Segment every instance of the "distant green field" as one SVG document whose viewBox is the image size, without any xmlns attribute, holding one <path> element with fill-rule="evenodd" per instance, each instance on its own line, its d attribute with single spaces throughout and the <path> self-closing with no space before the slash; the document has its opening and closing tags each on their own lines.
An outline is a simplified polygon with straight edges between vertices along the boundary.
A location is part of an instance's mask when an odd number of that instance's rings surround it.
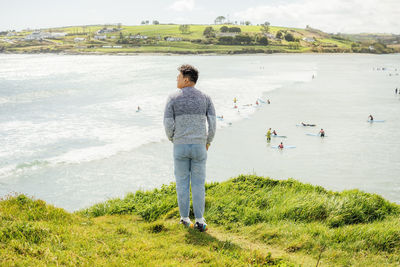
<svg viewBox="0 0 400 267">
<path fill-rule="evenodd" d="M 159 25 L 118 26 L 114 25 L 75 26 L 46 29 L 42 29 L 43 32 L 65 32 L 69 35 L 59 39 L 48 39 L 41 41 L 28 41 L 23 39 L 32 32 L 18 32 L 16 36 L 0 36 L 0 39 L 10 39 L 15 43 L 0 42 L 0 51 L 14 53 L 57 53 L 61 52 L 84 53 L 181 53 L 187 54 L 208 53 L 234 54 L 239 53 L 292 53 L 315 52 L 322 53 L 327 52 L 331 53 L 354 52 L 373 53 L 368 48 L 370 44 L 357 43 L 356 49 L 352 48 L 353 41 L 334 38 L 335 36 L 310 28 L 304 29 L 275 26 L 269 26 L 269 33 L 274 36 L 280 31 L 293 34 L 294 42 L 289 42 L 283 39 L 268 36 L 268 45 L 260 45 L 259 41 L 262 36 L 261 26 L 255 25 L 189 25 L 189 32 L 182 33 L 178 24 L 163 24 Z M 250 36 L 252 42 L 245 44 L 238 45 L 238 42 L 231 42 L 235 45 L 223 45 L 218 36 L 222 26 L 233 27 L 239 27 L 242 35 Z M 104 28 L 116 28 L 119 30 L 100 34 L 106 35 L 106 39 L 98 40 L 94 38 L 98 31 Z M 217 35 L 213 38 L 207 38 L 202 34 L 207 27 L 212 27 Z M 384 47 L 379 49 L 375 49 L 374 53 L 391 53 L 396 52 L 396 48 Z M 141 34 L 148 37 L 147 39 L 139 40 L 129 38 L 129 36 Z M 166 37 L 182 38 L 182 41 L 165 41 Z M 301 40 L 305 37 L 313 37 L 316 42 L 308 42 Z M 123 48 L 104 48 L 101 46 L 115 46 L 117 45 Z M 86 38 L 80 42 L 74 42 L 76 37 Z"/>
<path fill-rule="evenodd" d="M 261 33 L 261 26 L 251 25 L 247 26 L 243 25 L 189 25 L 190 28 L 189 33 L 182 33 L 179 29 L 180 25 L 170 25 L 162 24 L 160 25 L 149 25 L 127 26 L 123 26 L 121 27 L 123 35 L 136 34 L 140 34 L 145 35 L 150 37 L 161 36 L 171 36 L 184 38 L 191 39 L 199 39 L 204 38 L 203 33 L 205 28 L 211 26 L 218 32 L 222 26 L 233 27 L 239 27 L 243 33 L 254 34 Z M 53 30 L 63 31 L 70 33 L 93 33 L 103 28 L 103 26 L 88 26 L 86 27 L 74 27 L 58 28 Z M 304 34 L 306 32 L 304 29 L 270 26 L 270 31 L 273 35 L 280 30 L 293 30 L 300 33 Z M 109 35 L 119 35 L 119 31 L 111 34 Z"/>
</svg>

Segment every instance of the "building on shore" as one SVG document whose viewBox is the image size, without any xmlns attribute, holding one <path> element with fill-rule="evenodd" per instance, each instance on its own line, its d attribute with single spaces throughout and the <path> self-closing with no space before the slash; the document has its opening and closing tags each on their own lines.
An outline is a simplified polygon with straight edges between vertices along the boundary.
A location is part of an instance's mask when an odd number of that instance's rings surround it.
<svg viewBox="0 0 400 267">
<path fill-rule="evenodd" d="M 305 37 L 301 39 L 304 41 L 309 42 L 311 43 L 316 41 L 315 40 L 313 37 L 312 37 Z"/>
<path fill-rule="evenodd" d="M 79 42 L 83 42 L 87 39 L 86 38 L 76 37 L 75 39 L 74 37 L 74 42 L 77 42 L 75 43 Z"/>
<path fill-rule="evenodd" d="M 53 33 L 47 32 L 35 31 L 25 37 L 25 40 L 34 40 L 53 39 L 57 39 L 64 38 L 67 34 L 68 33 L 60 32 L 51 32 Z"/>
<path fill-rule="evenodd" d="M 94 39 L 100 40 L 104 40 L 108 38 L 107 37 L 106 35 L 96 35 L 95 34 Z"/>
<path fill-rule="evenodd" d="M 136 34 L 138 35 L 134 35 L 130 36 L 130 39 L 146 39 L 149 37 L 145 35 Z"/>
<path fill-rule="evenodd" d="M 165 40 L 169 42 L 180 41 L 182 41 L 182 38 L 178 37 L 166 37 Z"/>
</svg>

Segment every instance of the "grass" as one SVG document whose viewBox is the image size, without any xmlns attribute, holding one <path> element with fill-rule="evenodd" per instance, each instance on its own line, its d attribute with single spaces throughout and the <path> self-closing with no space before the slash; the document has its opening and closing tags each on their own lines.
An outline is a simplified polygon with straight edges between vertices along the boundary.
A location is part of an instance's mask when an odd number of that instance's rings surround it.
<svg viewBox="0 0 400 267">
<path fill-rule="evenodd" d="M 159 25 L 120 26 L 121 31 L 106 33 L 107 39 L 100 41 L 94 40 L 93 36 L 99 30 L 105 27 L 104 25 L 64 27 L 49 29 L 53 32 L 65 32 L 69 34 L 62 39 L 52 40 L 47 40 L 40 43 L 32 41 L 17 40 L 16 44 L 1 44 L 0 48 L 2 52 L 15 53 L 60 53 L 58 52 L 111 54 L 120 53 L 166 53 L 189 54 L 211 53 L 222 54 L 228 54 L 281 53 L 296 53 L 313 52 L 322 53 L 327 52 L 331 53 L 354 52 L 370 52 L 367 45 L 363 44 L 358 44 L 364 49 L 351 49 L 351 41 L 333 39 L 329 34 L 318 31 L 312 31 L 305 29 L 270 26 L 270 33 L 274 35 L 280 30 L 291 33 L 301 42 L 295 43 L 287 42 L 284 40 L 277 40 L 269 39 L 269 45 L 265 46 L 252 44 L 253 45 L 219 45 L 217 38 L 208 39 L 203 36 L 203 32 L 206 27 L 212 27 L 218 32 L 222 26 L 239 27 L 242 32 L 241 34 L 253 36 L 261 34 L 261 26 L 251 25 L 247 26 L 241 25 L 190 25 L 190 31 L 187 33 L 182 33 L 179 29 L 180 25 L 170 24 L 163 24 Z M 137 35 L 135 34 L 147 35 L 149 39 L 140 41 L 128 39 L 129 35 Z M 392 53 L 396 51 L 397 47 L 388 47 L 374 52 L 385 53 Z M 306 36 L 316 38 L 318 42 L 312 43 L 308 43 L 300 40 Z M 168 42 L 163 39 L 167 37 L 180 37 L 183 41 L 173 42 Z M 122 48 L 103 49 L 102 45 L 122 45 Z M 25 32 L 11 38 L 13 39 L 23 38 L 32 32 Z M 83 42 L 77 43 L 73 42 L 75 37 L 82 37 L 87 39 Z M 124 44 L 118 44 L 121 32 L 124 37 Z M 77 48 L 76 46 L 86 46 L 86 48 Z M 106 27 L 117 27 L 114 25 L 109 25 Z M 116 39 L 111 39 L 112 35 Z"/>
<path fill-rule="evenodd" d="M 325 44 L 337 45 L 337 46 L 341 48 L 345 48 L 350 49 L 351 47 L 352 42 L 350 41 L 342 41 L 333 39 L 323 38 L 322 39 L 318 39 L 318 42 Z"/>
<path fill-rule="evenodd" d="M 271 266 L 315 266 L 317 262 L 329 266 L 398 266 L 400 262 L 400 206 L 390 202 L 377 195 L 354 190 L 339 192 L 328 191 L 321 187 L 301 183 L 292 179 L 281 181 L 250 175 L 242 175 L 225 182 L 206 184 L 206 217 L 211 230 L 205 234 L 178 225 L 179 215 L 174 184 L 164 185 L 157 189 L 127 194 L 123 199 L 111 199 L 74 213 L 70 213 L 37 200 L 21 195 L 6 198 L 0 202 L 0 266 L 49 265 L 138 265 L 155 266 L 159 265 L 222 266 L 266 265 Z"/>
</svg>

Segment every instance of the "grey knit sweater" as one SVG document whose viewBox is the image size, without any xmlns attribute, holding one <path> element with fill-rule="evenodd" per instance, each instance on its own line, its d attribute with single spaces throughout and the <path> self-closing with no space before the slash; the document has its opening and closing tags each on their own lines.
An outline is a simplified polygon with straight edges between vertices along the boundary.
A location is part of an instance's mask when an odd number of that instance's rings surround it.
<svg viewBox="0 0 400 267">
<path fill-rule="evenodd" d="M 175 144 L 202 144 L 211 143 L 214 137 L 216 129 L 216 116 L 214 106 L 210 97 L 193 87 L 185 87 L 178 92 L 169 96 L 165 109 L 164 116 L 164 125 L 167 137 L 171 141 Z M 208 129 L 207 131 L 206 121 L 208 124 Z"/>
</svg>

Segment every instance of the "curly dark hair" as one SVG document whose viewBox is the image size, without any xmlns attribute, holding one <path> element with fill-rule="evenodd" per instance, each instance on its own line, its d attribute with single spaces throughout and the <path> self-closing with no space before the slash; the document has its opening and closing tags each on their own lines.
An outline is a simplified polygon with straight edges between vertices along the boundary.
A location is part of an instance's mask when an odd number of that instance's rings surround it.
<svg viewBox="0 0 400 267">
<path fill-rule="evenodd" d="M 198 70 L 193 66 L 188 64 L 181 65 L 178 69 L 183 76 L 189 78 L 189 80 L 195 83 L 197 82 L 199 74 Z"/>
</svg>

